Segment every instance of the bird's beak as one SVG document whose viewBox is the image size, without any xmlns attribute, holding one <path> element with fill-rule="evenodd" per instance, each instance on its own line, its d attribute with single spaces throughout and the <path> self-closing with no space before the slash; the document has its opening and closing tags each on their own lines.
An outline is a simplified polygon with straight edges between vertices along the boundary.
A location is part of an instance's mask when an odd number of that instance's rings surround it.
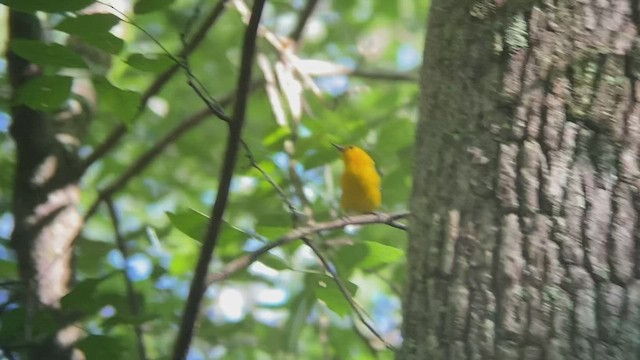
<svg viewBox="0 0 640 360">
<path fill-rule="evenodd" d="M 331 145 L 333 145 L 337 150 L 341 152 L 344 151 L 345 148 L 342 146 L 338 145 L 334 143 L 331 143 Z"/>
</svg>

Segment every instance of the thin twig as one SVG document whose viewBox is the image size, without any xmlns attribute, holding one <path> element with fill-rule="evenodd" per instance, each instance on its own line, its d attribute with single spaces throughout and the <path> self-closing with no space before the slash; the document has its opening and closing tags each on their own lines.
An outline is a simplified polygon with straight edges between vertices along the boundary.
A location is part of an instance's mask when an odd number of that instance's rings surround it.
<svg viewBox="0 0 640 360">
<path fill-rule="evenodd" d="M 372 80 L 398 81 L 405 82 L 411 82 L 417 85 L 419 78 L 418 73 L 408 72 L 396 72 L 385 70 L 374 70 L 356 69 L 348 73 L 349 76 L 354 77 L 364 78 Z"/>
<path fill-rule="evenodd" d="M 279 196 L 285 203 L 294 219 L 294 223 L 304 215 L 298 210 L 282 188 L 260 167 L 258 165 L 249 147 L 244 144 L 247 157 L 254 168 L 258 170 L 271 186 L 275 189 Z M 290 36 L 293 41 L 298 42 L 301 38 L 301 37 L 310 17 L 314 10 L 318 2 L 317 0 L 308 0 L 306 5 L 299 17 L 296 25 Z M 304 193 L 301 197 L 305 198 Z M 297 128 L 293 130 L 297 132 Z M 306 202 L 302 201 L 303 205 Z"/>
<path fill-rule="evenodd" d="M 122 271 L 125 283 L 128 302 L 131 314 L 134 316 L 139 316 L 141 312 L 140 305 L 136 296 L 133 284 L 127 273 L 126 266 L 129 256 L 125 241 L 120 231 L 119 219 L 112 200 L 113 199 L 109 198 L 106 201 L 113 227 L 117 246 L 124 260 L 125 267 Z M 139 323 L 135 322 L 133 325 L 136 338 L 136 346 L 138 351 L 139 359 L 146 360 L 147 358 L 142 329 Z"/>
<path fill-rule="evenodd" d="M 217 21 L 224 11 L 226 7 L 225 5 L 229 0 L 220 0 L 212 10 L 202 24 L 191 38 L 190 40 L 183 44 L 183 48 L 177 56 L 179 58 L 188 58 L 192 53 L 201 43 L 204 39 L 206 34 Z M 176 73 L 181 68 L 181 64 L 175 63 L 171 67 L 161 74 L 158 77 L 143 94 L 142 99 L 144 104 L 152 96 L 159 92 L 159 91 Z"/>
<path fill-rule="evenodd" d="M 318 2 L 318 0 L 308 0 L 306 5 L 302 12 L 300 13 L 298 23 L 293 31 L 290 36 L 291 40 L 297 43 L 302 39 L 302 35 L 306 26 L 306 25 Z"/>
<path fill-rule="evenodd" d="M 185 359 L 191 342 L 194 327 L 206 286 L 206 279 L 210 262 L 217 243 L 219 233 L 223 223 L 222 219 L 226 206 L 233 174 L 240 146 L 242 129 L 245 119 L 246 107 L 248 100 L 251 79 L 251 75 L 257 35 L 257 31 L 265 0 L 256 0 L 253 5 L 252 14 L 244 36 L 240 72 L 237 89 L 237 100 L 234 107 L 233 120 L 229 126 L 229 133 L 225 158 L 223 164 L 216 199 L 212 209 L 211 215 L 191 286 L 174 349 L 172 359 L 177 360 Z"/>
<path fill-rule="evenodd" d="M 353 298 L 353 297 L 336 271 L 329 262 L 329 261 L 313 242 L 305 238 L 302 239 L 308 247 L 311 248 L 322 264 L 324 268 L 331 276 L 338 287 L 339 290 L 347 301 L 358 319 L 364 326 L 390 350 L 395 351 L 395 348 L 385 340 L 382 336 L 364 316 L 362 311 Z"/>
<path fill-rule="evenodd" d="M 230 262 L 219 272 L 210 275 L 207 281 L 209 285 L 226 280 L 238 272 L 244 270 L 266 253 L 272 249 L 288 244 L 299 239 L 330 230 L 339 229 L 349 225 L 387 224 L 409 216 L 407 212 L 391 214 L 382 213 L 358 215 L 337 219 L 327 222 L 317 223 L 310 226 L 302 227 L 291 230 L 290 232 L 274 241 L 264 245 L 260 248 L 250 253 L 237 258 Z"/>
<path fill-rule="evenodd" d="M 178 56 L 181 58 L 186 58 L 200 45 L 206 34 L 217 21 L 225 9 L 225 5 L 228 0 L 220 0 L 212 10 L 203 23 L 183 48 Z M 81 176 L 86 170 L 86 169 L 112 149 L 127 131 L 127 126 L 121 123 L 114 128 L 103 142 L 84 160 L 80 174 Z M 140 115 L 146 104 L 151 97 L 157 94 L 178 71 L 182 66 L 178 63 L 174 63 L 171 67 L 158 76 L 155 80 L 145 91 L 141 97 L 139 105 L 139 111 L 136 117 Z"/>
<path fill-rule="evenodd" d="M 264 179 L 272 186 L 279 196 L 285 203 L 289 211 L 292 215 L 297 216 L 301 214 L 299 210 L 295 206 L 291 200 L 289 199 L 284 191 L 271 177 L 266 171 L 259 166 L 252 152 L 246 143 L 242 141 L 242 144 L 245 150 L 246 156 L 249 161 L 251 166 L 260 172 Z"/>
</svg>

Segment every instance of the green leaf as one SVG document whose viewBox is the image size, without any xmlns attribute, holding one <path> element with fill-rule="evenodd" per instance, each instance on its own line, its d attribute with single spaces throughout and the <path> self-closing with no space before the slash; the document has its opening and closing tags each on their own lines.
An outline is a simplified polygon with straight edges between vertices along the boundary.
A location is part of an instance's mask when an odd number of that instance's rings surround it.
<svg viewBox="0 0 640 360">
<path fill-rule="evenodd" d="M 103 306 L 100 303 L 93 301 L 97 289 L 100 284 L 107 279 L 112 276 L 115 272 L 105 276 L 97 278 L 89 278 L 84 280 L 79 283 L 67 294 L 61 299 L 61 304 L 63 309 L 70 310 L 80 311 L 86 314 L 93 313 Z"/>
<path fill-rule="evenodd" d="M 140 93 L 134 91 L 121 89 L 113 85 L 105 77 L 95 77 L 93 80 L 94 85 L 98 93 L 100 101 L 99 100 L 100 111 L 107 113 L 111 113 L 117 116 L 124 123 L 130 124 L 138 113 L 141 97 Z"/>
<path fill-rule="evenodd" d="M 18 88 L 16 95 L 16 101 L 17 103 L 26 105 L 34 109 L 42 111 L 51 112 L 58 110 L 66 100 L 70 97 L 72 81 L 72 77 L 60 76 L 40 76 L 32 79 Z"/>
<path fill-rule="evenodd" d="M 67 47 L 56 43 L 52 43 L 48 44 L 40 41 L 34 40 L 14 39 L 10 42 L 11 46 L 11 50 L 19 56 L 29 61 L 39 65 L 74 68 L 87 68 L 86 64 L 80 56 Z"/>
<path fill-rule="evenodd" d="M 144 71 L 156 73 L 162 72 L 166 70 L 175 64 L 173 60 L 165 54 L 141 54 L 137 53 L 129 56 L 125 62 L 131 66 L 139 70 Z"/>
<path fill-rule="evenodd" d="M 187 209 L 189 210 L 177 213 L 165 212 L 174 227 L 192 239 L 200 243 L 202 242 L 208 221 L 208 217 L 205 215 L 192 209 Z"/>
<path fill-rule="evenodd" d="M 0 4 L 3 4 L 15 10 L 27 12 L 31 12 L 40 11 L 52 13 L 59 12 L 68 12 L 80 10 L 92 4 L 96 0 L 17 0 L 0 0 Z"/>
<path fill-rule="evenodd" d="M 91 33 L 77 36 L 87 43 L 96 47 L 110 54 L 117 54 L 121 52 L 124 46 L 124 41 L 116 36 L 108 32 L 103 33 Z"/>
<path fill-rule="evenodd" d="M 316 295 L 318 299 L 323 301 L 327 306 L 330 309 L 341 317 L 346 315 L 352 310 L 348 300 L 344 296 L 335 282 L 330 276 L 318 274 L 308 274 L 309 278 L 314 289 Z M 348 291 L 351 296 L 355 296 L 358 288 L 356 284 L 343 280 L 343 282 Z"/>
<path fill-rule="evenodd" d="M 106 13 L 83 15 L 72 17 L 67 17 L 56 26 L 55 29 L 71 34 L 78 35 L 95 34 L 107 32 L 113 27 L 119 23 L 119 18 L 112 14 Z"/>
<path fill-rule="evenodd" d="M 194 269 L 195 263 L 197 259 L 197 253 L 189 251 L 190 252 L 174 252 L 172 255 L 171 261 L 168 269 L 170 274 L 175 276 L 184 275 L 188 273 Z"/>
<path fill-rule="evenodd" d="M 21 336 L 24 332 L 24 325 L 27 323 L 26 318 L 26 312 L 24 308 L 17 308 L 13 309 L 8 309 L 0 313 L 0 322 L 3 326 L 0 326 L 0 343 L 9 344 L 20 341 Z"/>
<path fill-rule="evenodd" d="M 278 127 L 277 129 L 264 137 L 262 144 L 267 147 L 270 147 L 274 145 L 279 145 L 291 134 L 291 130 L 287 127 Z"/>
<path fill-rule="evenodd" d="M 14 261 L 4 260 L 0 260 L 0 279 L 15 279 L 18 277 L 17 270 L 17 263 Z"/>
<path fill-rule="evenodd" d="M 75 248 L 77 255 L 75 258 L 77 268 L 85 274 L 98 274 L 99 272 L 104 270 L 104 263 L 100 261 L 96 261 L 96 259 L 104 259 L 110 251 L 116 247 L 112 242 L 108 242 L 98 241 L 82 238 L 77 244 Z"/>
<path fill-rule="evenodd" d="M 121 339 L 113 336 L 95 335 L 91 335 L 77 342 L 77 347 L 83 352 L 87 359 L 98 360 L 109 360 L 128 359 L 128 355 L 126 352 L 126 347 Z"/>
<path fill-rule="evenodd" d="M 231 225 L 224 221 L 221 234 L 219 239 L 224 239 L 225 242 L 231 242 L 240 243 L 248 238 L 253 237 L 253 235 L 241 229 Z"/>
<path fill-rule="evenodd" d="M 138 0 L 134 6 L 134 14 L 143 14 L 155 11 L 161 9 L 170 5 L 175 1 L 173 0 Z"/>
<path fill-rule="evenodd" d="M 14 342 L 18 344 L 25 340 L 21 337 L 25 332 L 25 324 L 29 324 L 29 330 L 32 336 L 36 337 L 49 336 L 56 332 L 61 326 L 59 319 L 52 309 L 40 309 L 30 313 L 28 316 L 24 308 L 14 308 L 16 309 L 3 310 L 0 314 L 0 322 L 3 326 L 0 326 L 0 343 L 5 344 L 10 344 Z"/>
<path fill-rule="evenodd" d="M 279 270 L 279 271 L 291 269 L 291 267 L 282 259 L 281 258 L 269 253 L 262 255 L 259 260 L 260 262 L 269 267 L 275 270 Z"/>
<path fill-rule="evenodd" d="M 363 241 L 365 242 L 358 242 L 352 245 L 341 247 L 336 256 L 337 264 L 343 269 L 350 270 L 355 268 L 366 269 L 374 268 L 378 266 L 396 262 L 404 257 L 405 253 L 401 250 L 394 247 L 374 242 Z"/>
<path fill-rule="evenodd" d="M 209 220 L 208 216 L 194 209 L 188 209 L 188 210 L 174 214 L 175 213 L 166 212 L 172 224 L 179 230 L 194 240 L 200 243 L 203 241 L 205 233 Z M 233 242 L 238 243 L 253 235 L 251 235 L 225 222 L 224 221 L 220 237 L 220 239 L 224 239 L 227 242 Z"/>
<path fill-rule="evenodd" d="M 118 24 L 119 18 L 112 14 L 103 13 L 97 14 L 83 15 L 75 17 L 68 17 L 58 24 L 55 29 L 77 36 L 87 43 L 97 47 L 111 54 L 118 54 L 124 46 L 124 41 L 109 32 L 112 27 Z"/>
<path fill-rule="evenodd" d="M 287 233 L 292 230 L 290 227 L 278 226 L 257 225 L 255 229 L 256 233 L 270 240 L 276 240 Z"/>
</svg>

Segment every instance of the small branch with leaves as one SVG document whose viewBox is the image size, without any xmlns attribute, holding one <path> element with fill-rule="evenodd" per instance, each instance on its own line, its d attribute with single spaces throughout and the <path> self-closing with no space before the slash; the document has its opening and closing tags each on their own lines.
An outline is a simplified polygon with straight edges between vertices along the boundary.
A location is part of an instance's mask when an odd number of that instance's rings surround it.
<svg viewBox="0 0 640 360">
<path fill-rule="evenodd" d="M 207 283 L 210 285 L 214 283 L 225 281 L 237 273 L 244 270 L 272 249 L 283 246 L 299 239 L 331 230 L 341 229 L 349 225 L 359 225 L 384 224 L 398 228 L 399 220 L 407 218 L 410 214 L 407 212 L 400 212 L 391 214 L 381 213 L 357 215 L 341 218 L 326 222 L 321 222 L 308 226 L 293 229 L 285 235 L 275 240 L 264 245 L 258 249 L 250 253 L 235 259 L 227 264 L 220 272 L 212 274 L 208 277 Z"/>
</svg>

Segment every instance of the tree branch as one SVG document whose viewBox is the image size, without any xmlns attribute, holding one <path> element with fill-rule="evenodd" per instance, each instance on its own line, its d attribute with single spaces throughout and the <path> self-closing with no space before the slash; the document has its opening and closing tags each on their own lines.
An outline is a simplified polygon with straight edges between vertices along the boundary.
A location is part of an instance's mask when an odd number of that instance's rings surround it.
<svg viewBox="0 0 640 360">
<path fill-rule="evenodd" d="M 122 271 L 124 277 L 125 285 L 130 311 L 133 316 L 138 316 L 141 312 L 140 305 L 136 296 L 133 284 L 127 273 L 126 265 L 129 257 L 128 251 L 126 247 L 125 241 L 120 231 L 119 219 L 116 212 L 113 202 L 111 198 L 107 198 L 106 202 L 113 225 L 116 244 L 124 260 L 125 267 Z M 136 345 L 138 352 L 139 359 L 143 360 L 147 359 L 143 336 L 143 332 L 139 323 L 134 323 L 133 326 L 136 337 Z"/>
<path fill-rule="evenodd" d="M 302 35 L 307 23 L 317 4 L 319 0 L 308 0 L 305 7 L 299 16 L 299 20 L 298 21 L 295 28 L 289 37 L 295 42 L 300 42 Z"/>
<path fill-rule="evenodd" d="M 212 209 L 211 217 L 204 240 L 187 301 L 176 341 L 172 358 L 176 360 L 185 360 L 192 337 L 194 327 L 206 285 L 206 279 L 209 265 L 215 249 L 222 224 L 222 219 L 226 206 L 234 169 L 237 159 L 241 141 L 241 134 L 244 121 L 250 86 L 250 82 L 258 28 L 263 8 L 266 0 L 255 0 L 251 15 L 244 37 L 241 64 L 237 90 L 237 101 L 235 105 L 232 121 L 229 126 L 229 134 L 226 153 L 222 168 L 216 199 Z"/>
<path fill-rule="evenodd" d="M 266 244 L 260 248 L 250 253 L 236 259 L 228 263 L 221 272 L 212 274 L 209 276 L 207 281 L 209 285 L 226 280 L 236 273 L 245 269 L 270 250 L 287 244 L 302 238 L 325 231 L 343 228 L 348 225 L 386 224 L 388 225 L 409 216 L 408 212 L 392 214 L 381 213 L 358 215 L 338 219 L 327 222 L 317 223 L 311 226 L 296 228 L 285 235 L 272 242 Z"/>
<path fill-rule="evenodd" d="M 349 76 L 375 80 L 398 81 L 402 81 L 415 83 L 417 85 L 419 78 L 418 73 L 408 72 L 396 72 L 385 70 L 374 70 L 356 69 L 348 73 Z"/>
<path fill-rule="evenodd" d="M 217 21 L 224 11 L 227 0 L 220 0 L 212 10 L 205 20 L 179 54 L 179 58 L 186 58 L 201 44 L 206 34 Z M 121 138 L 127 131 L 127 125 L 120 123 L 109 134 L 105 140 L 84 160 L 80 174 L 81 175 L 96 161 L 101 158 L 115 146 Z M 136 116 L 140 115 L 149 99 L 158 93 L 178 71 L 182 66 L 178 63 L 174 63 L 171 67 L 161 74 L 155 80 L 142 95 L 139 105 L 139 111 Z"/>
</svg>

